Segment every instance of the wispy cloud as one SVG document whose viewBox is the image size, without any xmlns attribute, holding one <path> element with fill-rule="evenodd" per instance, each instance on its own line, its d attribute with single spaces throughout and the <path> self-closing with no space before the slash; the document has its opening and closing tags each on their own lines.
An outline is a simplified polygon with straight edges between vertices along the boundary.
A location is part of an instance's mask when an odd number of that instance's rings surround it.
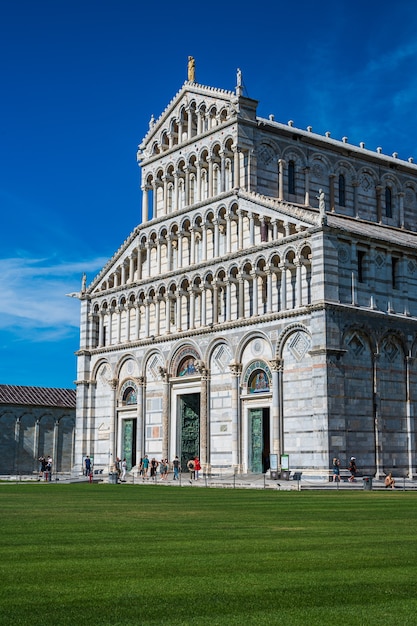
<svg viewBox="0 0 417 626">
<path fill-rule="evenodd" d="M 90 277 L 94 276 L 108 259 L 97 258 L 84 261 L 66 262 L 53 258 L 16 258 L 0 259 L 0 330 L 7 330 L 35 341 L 54 341 L 65 336 L 79 326 L 79 300 L 67 298 L 65 294 L 80 290 L 82 273 L 86 272 Z"/>
</svg>

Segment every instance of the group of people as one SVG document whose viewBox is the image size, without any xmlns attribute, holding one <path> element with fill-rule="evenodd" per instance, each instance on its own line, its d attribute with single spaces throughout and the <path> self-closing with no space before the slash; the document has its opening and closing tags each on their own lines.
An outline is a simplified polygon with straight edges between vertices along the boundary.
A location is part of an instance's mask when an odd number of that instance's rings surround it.
<svg viewBox="0 0 417 626">
<path fill-rule="evenodd" d="M 340 482 L 340 460 L 336 457 L 334 457 L 332 463 L 333 478 L 333 482 Z M 348 468 L 350 474 L 349 478 L 349 482 L 354 482 L 357 472 L 356 457 L 352 456 L 349 463 Z"/>
<path fill-rule="evenodd" d="M 332 463 L 333 478 L 333 482 L 340 482 L 340 460 L 336 457 L 334 457 Z M 354 482 L 357 472 L 356 458 L 352 456 L 349 463 L 348 468 L 350 473 L 349 482 Z M 385 478 L 384 481 L 385 488 L 395 488 L 395 481 L 390 471 Z"/>
<path fill-rule="evenodd" d="M 49 455 L 48 457 L 42 456 L 38 459 L 40 463 L 39 476 L 39 480 L 42 478 L 47 481 L 51 481 L 52 471 L 52 457 Z"/>
<path fill-rule="evenodd" d="M 122 461 L 119 457 L 116 457 L 115 466 L 115 470 L 118 476 L 118 480 L 121 482 L 126 482 L 127 462 L 126 457 L 125 459 L 124 457 Z"/>
<path fill-rule="evenodd" d="M 156 479 L 159 470 L 160 480 L 167 480 L 171 465 L 173 472 L 173 480 L 179 480 L 179 477 L 181 469 L 181 463 L 179 458 L 177 455 L 170 464 L 168 459 L 162 459 L 159 461 L 154 457 L 150 460 L 146 454 L 140 461 L 139 466 L 139 474 L 144 481 L 148 478 Z M 187 466 L 190 473 L 190 480 L 199 480 L 199 473 L 201 469 L 200 459 L 196 456 L 188 461 Z"/>
</svg>

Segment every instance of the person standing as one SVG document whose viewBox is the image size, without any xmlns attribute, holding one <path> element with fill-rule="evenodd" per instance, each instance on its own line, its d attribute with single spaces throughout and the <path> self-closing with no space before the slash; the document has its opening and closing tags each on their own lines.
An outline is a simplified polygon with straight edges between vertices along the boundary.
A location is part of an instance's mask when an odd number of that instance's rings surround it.
<svg viewBox="0 0 417 626">
<path fill-rule="evenodd" d="M 349 482 L 354 482 L 357 471 L 356 458 L 352 456 L 350 460 L 349 466 L 348 468 L 350 472 L 351 475 L 349 479 Z"/>
<path fill-rule="evenodd" d="M 201 465 L 199 459 L 200 458 L 196 456 L 194 459 L 195 476 L 195 480 L 198 480 L 199 478 L 199 473 L 201 470 Z"/>
<path fill-rule="evenodd" d="M 192 481 L 195 477 L 195 463 L 194 459 L 190 459 L 187 464 L 187 467 L 190 473 L 190 484 Z"/>
<path fill-rule="evenodd" d="M 51 456 L 49 455 L 47 459 L 46 472 L 47 470 L 47 480 L 51 481 L 52 475 L 52 465 L 53 461 Z"/>
<path fill-rule="evenodd" d="M 150 465 L 150 477 L 154 479 L 155 480 L 156 478 L 158 465 L 158 461 L 157 461 L 154 456 L 151 460 Z"/>
<path fill-rule="evenodd" d="M 148 478 L 149 460 L 148 455 L 145 455 L 142 461 L 143 480 L 145 480 L 145 478 Z"/>
<path fill-rule="evenodd" d="M 126 458 L 124 458 L 121 463 L 121 482 L 126 482 L 126 478 L 127 464 Z"/>
<path fill-rule="evenodd" d="M 332 464 L 333 478 L 333 482 L 340 482 L 340 462 L 338 458 L 334 456 Z"/>
<path fill-rule="evenodd" d="M 91 460 L 89 456 L 87 455 L 85 459 L 85 475 L 88 476 L 90 475 L 91 471 Z"/>
<path fill-rule="evenodd" d="M 180 462 L 178 456 L 175 456 L 175 457 L 172 463 L 174 474 L 173 480 L 178 480 L 179 478 L 179 474 Z"/>
</svg>

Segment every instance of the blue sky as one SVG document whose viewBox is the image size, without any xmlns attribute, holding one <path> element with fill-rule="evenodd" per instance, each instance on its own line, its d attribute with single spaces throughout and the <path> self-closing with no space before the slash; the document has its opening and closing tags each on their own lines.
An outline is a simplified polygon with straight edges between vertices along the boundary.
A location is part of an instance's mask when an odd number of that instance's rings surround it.
<svg viewBox="0 0 417 626">
<path fill-rule="evenodd" d="M 394 4 L 379 0 L 357 1 L 300 0 L 295 4 L 277 0 L 258 3 L 150 3 L 134 0 L 3 0 L 0 9 L 0 61 L 1 67 L 0 142 L 0 383 L 73 388 L 76 377 L 76 351 L 79 344 L 79 301 L 64 295 L 79 290 L 83 271 L 90 282 L 141 219 L 140 172 L 136 162 L 136 150 L 147 130 L 151 114 L 157 118 L 187 78 L 187 56 L 196 58 L 196 82 L 230 90 L 236 85 L 236 69 L 240 66 L 247 95 L 260 101 L 257 114 L 284 122 L 291 119 L 298 128 L 313 127 L 313 131 L 340 139 L 344 136 L 355 146 L 362 142 L 372 151 L 381 145 L 383 154 L 398 152 L 399 158 L 417 157 L 417 13 L 415 0 L 399 0 Z"/>
</svg>

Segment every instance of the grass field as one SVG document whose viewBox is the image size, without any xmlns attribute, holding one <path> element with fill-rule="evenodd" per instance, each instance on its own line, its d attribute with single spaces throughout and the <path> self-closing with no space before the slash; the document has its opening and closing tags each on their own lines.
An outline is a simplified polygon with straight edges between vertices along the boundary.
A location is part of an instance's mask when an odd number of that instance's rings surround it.
<svg viewBox="0 0 417 626">
<path fill-rule="evenodd" d="M 44 484 L 0 484 L 1 554 L 0 625 L 152 625 L 272 625 L 417 625 L 417 494 L 409 492 L 313 492 L 212 489 L 140 485 L 103 485 L 83 483 L 70 485 Z"/>
</svg>

